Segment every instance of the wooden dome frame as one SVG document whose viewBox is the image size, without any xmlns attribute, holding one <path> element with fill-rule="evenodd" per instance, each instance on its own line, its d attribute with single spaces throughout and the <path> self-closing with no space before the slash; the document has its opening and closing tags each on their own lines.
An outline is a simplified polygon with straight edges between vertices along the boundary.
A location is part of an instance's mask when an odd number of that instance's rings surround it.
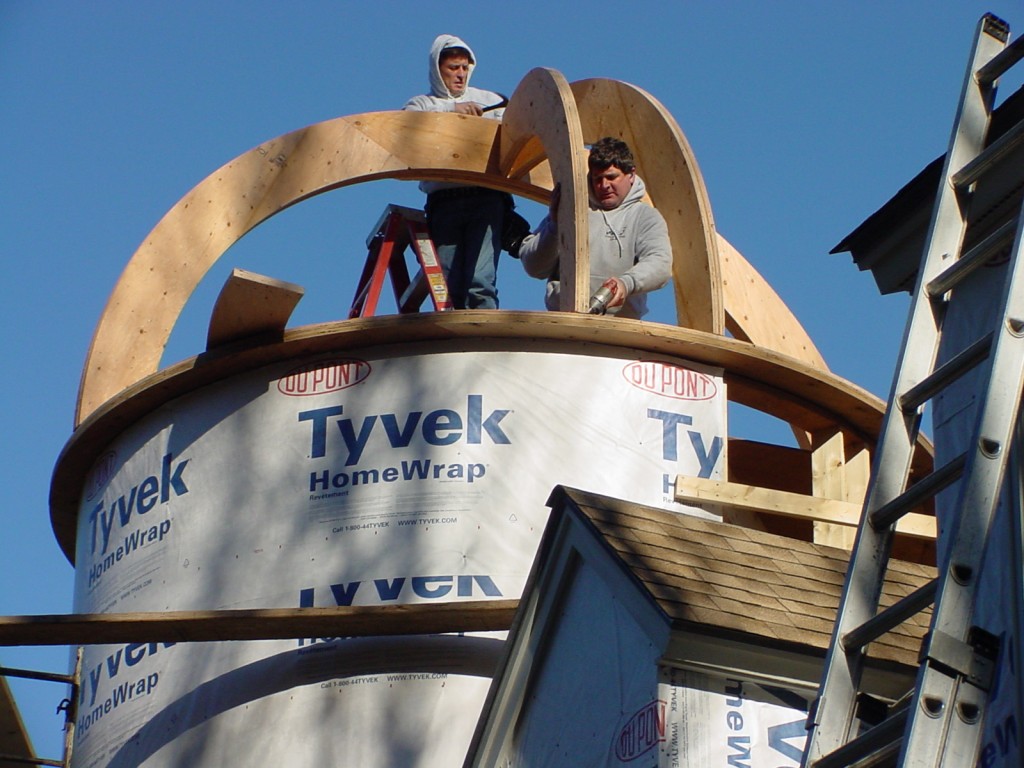
<svg viewBox="0 0 1024 768">
<path fill-rule="evenodd" d="M 568 84 L 558 71 L 537 68 L 526 75 L 511 98 L 502 123 L 453 114 L 394 111 L 362 114 L 329 120 L 274 138 L 235 158 L 203 180 L 167 212 L 131 258 L 114 289 L 98 322 L 83 370 L 75 416 L 76 427 L 104 402 L 158 370 L 162 353 L 187 300 L 211 266 L 241 237 L 275 214 L 306 199 L 337 188 L 377 179 L 464 181 L 545 202 L 556 178 L 563 184 L 559 220 L 565 310 L 584 311 L 589 260 L 585 234 L 587 201 L 584 145 L 606 135 L 618 135 L 631 145 L 654 204 L 665 213 L 673 248 L 673 269 L 678 325 L 721 335 L 726 327 L 736 337 L 825 369 L 824 362 L 799 322 L 749 262 L 716 233 L 707 192 L 691 148 L 675 120 L 655 98 L 633 85 L 596 78 Z"/>
<path fill-rule="evenodd" d="M 376 341 L 519 339 L 582 340 L 680 356 L 724 368 L 730 399 L 789 422 L 803 451 L 797 493 L 736 484 L 732 465 L 773 463 L 762 445 L 747 459 L 730 460 L 729 483 L 678 478 L 675 498 L 683 503 L 722 503 L 729 520 L 758 528 L 761 512 L 814 521 L 814 540 L 848 546 L 868 480 L 870 457 L 885 407 L 879 399 L 831 373 L 802 325 L 754 267 L 716 231 L 707 191 L 692 150 L 673 116 L 652 96 L 636 86 L 604 78 L 568 83 L 558 71 L 541 68 L 530 71 L 512 94 L 502 122 L 449 113 L 387 111 L 336 118 L 277 137 L 235 158 L 203 180 L 168 211 L 129 260 L 100 318 L 84 365 L 75 415 L 75 432 L 58 461 L 51 487 L 51 518 L 61 546 L 72 560 L 77 505 L 87 472 L 102 446 L 127 425 L 161 403 L 237 370 L 332 348 L 356 347 Z M 160 369 L 162 353 L 186 302 L 211 266 L 241 237 L 279 211 L 330 190 L 378 179 L 455 181 L 492 188 L 546 203 L 556 180 L 562 185 L 558 217 L 562 313 L 471 311 L 329 323 L 284 331 L 301 289 L 265 279 L 232 278 L 213 312 L 207 354 Z M 588 280 L 586 145 L 610 134 L 629 142 L 653 203 L 665 216 L 672 245 L 677 327 L 608 318 L 585 318 Z M 930 471 L 930 447 L 922 436 L 914 471 Z M 269 327 L 276 332 L 236 346 L 230 342 Z M 910 535 L 928 540 L 933 520 Z"/>
</svg>

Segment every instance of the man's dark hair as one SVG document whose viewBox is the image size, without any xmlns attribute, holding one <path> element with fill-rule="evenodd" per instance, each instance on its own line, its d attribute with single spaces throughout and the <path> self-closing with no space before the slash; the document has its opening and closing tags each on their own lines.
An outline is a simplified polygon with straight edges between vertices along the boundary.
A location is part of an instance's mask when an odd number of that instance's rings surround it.
<svg viewBox="0 0 1024 768">
<path fill-rule="evenodd" d="M 589 170 L 603 170 L 613 165 L 625 173 L 632 173 L 635 169 L 635 162 L 629 146 L 623 140 L 613 137 L 605 137 L 592 144 L 588 161 Z"/>
<path fill-rule="evenodd" d="M 447 59 L 457 57 L 466 57 L 471 64 L 475 63 L 468 49 L 458 46 L 454 46 L 452 47 L 444 48 L 441 52 L 439 58 L 439 64 L 444 63 Z"/>
</svg>

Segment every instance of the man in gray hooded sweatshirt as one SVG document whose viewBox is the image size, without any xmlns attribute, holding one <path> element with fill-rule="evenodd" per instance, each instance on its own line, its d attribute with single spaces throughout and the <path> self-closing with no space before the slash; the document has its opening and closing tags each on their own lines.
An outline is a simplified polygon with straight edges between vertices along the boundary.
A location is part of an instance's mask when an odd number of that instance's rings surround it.
<svg viewBox="0 0 1024 768">
<path fill-rule="evenodd" d="M 606 136 L 593 145 L 588 159 L 589 205 L 590 294 L 594 294 L 603 286 L 611 291 L 606 312 L 625 318 L 639 319 L 647 313 L 646 294 L 664 286 L 671 277 L 672 253 L 666 224 L 661 214 L 643 200 L 645 189 L 642 179 L 636 175 L 634 158 L 628 145 L 620 139 Z M 550 215 L 541 222 L 536 232 L 526 237 L 519 248 L 519 256 L 529 276 L 547 279 L 546 305 L 549 310 L 559 310 L 560 285 L 557 273 L 558 260 L 555 215 Z M 558 197 L 557 188 L 552 197 L 552 212 L 557 211 Z"/>
<path fill-rule="evenodd" d="M 498 309 L 496 281 L 497 266 L 506 211 L 512 208 L 511 196 L 494 190 L 445 182 L 423 181 L 419 186 L 427 195 L 426 209 L 431 237 L 437 249 L 454 307 L 458 309 Z M 458 37 L 448 34 L 437 36 L 430 50 L 428 71 L 431 93 L 415 96 L 404 105 L 405 110 L 455 113 L 501 120 L 503 108 L 491 108 L 505 101 L 500 94 L 472 87 L 468 83 L 477 60 L 469 46 Z"/>
</svg>

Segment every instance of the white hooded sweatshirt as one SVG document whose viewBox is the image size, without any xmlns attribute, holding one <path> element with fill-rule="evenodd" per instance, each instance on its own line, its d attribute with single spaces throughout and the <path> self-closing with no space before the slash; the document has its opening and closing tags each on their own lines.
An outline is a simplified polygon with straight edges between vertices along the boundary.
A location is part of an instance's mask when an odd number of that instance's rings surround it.
<svg viewBox="0 0 1024 768">
<path fill-rule="evenodd" d="M 501 102 L 504 97 L 497 93 L 469 86 L 469 82 L 477 62 L 477 57 L 470 47 L 458 37 L 450 34 L 442 34 L 435 39 L 431 47 L 428 59 L 428 76 L 431 90 L 429 94 L 419 95 L 411 98 L 402 109 L 412 111 L 445 112 L 454 112 L 456 103 L 463 102 L 474 102 L 485 108 Z M 440 73 L 439 65 L 441 53 L 448 48 L 463 48 L 469 52 L 470 64 L 466 80 L 467 85 L 463 94 L 457 97 L 453 96 L 446 87 Z M 459 187 L 467 185 L 453 183 L 424 181 L 419 184 L 420 189 L 427 194 L 435 191 Z M 501 120 L 505 108 L 497 108 L 484 113 L 484 118 Z"/>
<path fill-rule="evenodd" d="M 455 111 L 455 104 L 461 102 L 474 102 L 485 108 L 501 102 L 503 98 L 500 94 L 470 86 L 469 83 L 477 62 L 477 57 L 468 44 L 456 36 L 443 33 L 435 39 L 431 47 L 428 59 L 428 77 L 430 85 L 430 94 L 415 96 L 406 103 L 403 109 L 416 111 L 449 112 Z M 442 51 L 451 48 L 462 48 L 469 52 L 470 64 L 466 80 L 466 90 L 461 96 L 455 97 L 447 89 L 441 76 L 439 66 Z M 484 113 L 484 117 L 501 120 L 504 110 L 500 108 Z"/>
</svg>

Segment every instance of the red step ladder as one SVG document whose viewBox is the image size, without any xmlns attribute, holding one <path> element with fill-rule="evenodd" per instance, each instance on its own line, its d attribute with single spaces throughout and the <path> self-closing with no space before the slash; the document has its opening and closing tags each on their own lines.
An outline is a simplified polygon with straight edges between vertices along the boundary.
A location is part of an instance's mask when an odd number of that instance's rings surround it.
<svg viewBox="0 0 1024 768">
<path fill-rule="evenodd" d="M 349 315 L 349 319 L 374 316 L 386 273 L 390 275 L 399 314 L 417 312 L 428 294 L 436 311 L 445 311 L 453 309 L 444 275 L 433 243 L 429 235 L 425 213 L 421 210 L 390 204 L 384 211 L 367 239 L 368 257 L 358 283 Z M 412 279 L 404 255 L 406 247 L 411 245 L 421 269 Z"/>
</svg>

